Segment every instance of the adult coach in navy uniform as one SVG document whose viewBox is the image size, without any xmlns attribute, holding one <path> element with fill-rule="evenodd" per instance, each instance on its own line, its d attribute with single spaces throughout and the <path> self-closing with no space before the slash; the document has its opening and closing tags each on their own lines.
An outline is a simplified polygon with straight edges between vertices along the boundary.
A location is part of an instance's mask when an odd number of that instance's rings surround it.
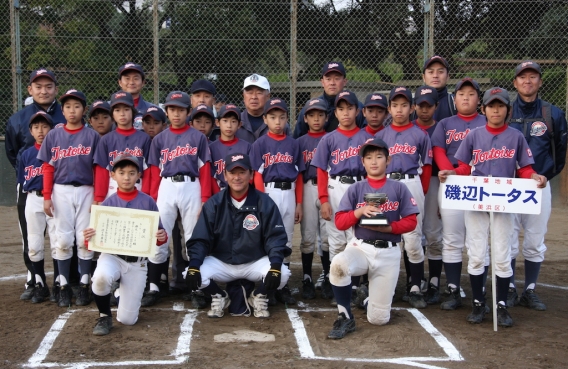
<svg viewBox="0 0 568 369">
<path fill-rule="evenodd" d="M 50 115 L 55 123 L 65 122 L 61 107 L 56 98 L 58 91 L 57 80 L 55 75 L 52 71 L 42 68 L 31 72 L 28 88 L 28 92 L 33 99 L 33 103 L 27 106 L 10 117 L 6 125 L 5 146 L 7 158 L 16 171 L 18 182 L 18 190 L 17 207 L 20 226 L 23 242 L 23 255 L 25 264 L 28 271 L 28 279 L 26 285 L 26 289 L 20 298 L 24 300 L 31 299 L 35 282 L 35 276 L 33 272 L 31 260 L 29 259 L 28 252 L 27 225 L 25 217 L 25 206 L 27 197 L 27 193 L 23 192 L 23 173 L 17 173 L 18 161 L 22 152 L 28 148 L 34 145 L 35 141 L 30 132 L 29 125 L 30 118 L 39 111 L 45 111 Z"/>
<path fill-rule="evenodd" d="M 546 176 L 548 182 L 561 172 L 565 166 L 567 147 L 567 124 L 564 112 L 557 107 L 539 98 L 538 93 L 542 85 L 542 73 L 541 66 L 534 61 L 528 60 L 519 64 L 516 68 L 513 83 L 518 93 L 517 98 L 512 105 L 512 113 L 510 121 L 510 126 L 519 130 L 523 133 L 528 143 L 535 162 L 533 168 L 538 174 Z M 546 310 L 546 305 L 542 303 L 535 292 L 536 284 L 546 248 L 544 241 L 544 237 L 547 231 L 547 225 L 551 212 L 551 186 L 547 186 L 542 190 L 541 213 L 537 215 L 519 214 L 515 216 L 515 230 L 511 252 L 513 275 L 510 282 L 507 305 L 512 306 L 519 304 L 534 310 Z M 519 252 L 519 230 L 524 228 L 524 238 L 522 248 L 524 258 L 525 274 L 524 290 L 519 301 L 514 282 L 516 258 Z"/>
<path fill-rule="evenodd" d="M 144 70 L 141 65 L 132 62 L 128 62 L 119 68 L 119 76 L 118 83 L 121 89 L 122 90 L 128 92 L 133 96 L 135 108 L 137 112 L 134 118 L 133 127 L 138 130 L 143 130 L 142 121 L 143 115 L 146 113 L 147 109 L 154 105 L 144 100 L 141 94 L 141 92 L 146 83 Z"/>
<path fill-rule="evenodd" d="M 457 110 L 454 101 L 454 96 L 448 92 L 447 85 L 449 78 L 449 65 L 446 59 L 438 55 L 435 55 L 425 61 L 423 68 L 423 80 L 425 85 L 436 88 L 438 96 L 438 106 L 436 109 L 434 116 L 434 120 L 438 122 L 443 119 L 457 114 Z"/>
<path fill-rule="evenodd" d="M 325 64 L 322 69 L 321 76 L 321 84 L 324 90 L 323 95 L 319 96 L 318 99 L 323 99 L 327 102 L 328 110 L 327 112 L 328 120 L 325 125 L 325 131 L 328 132 L 334 131 L 338 126 L 338 120 L 335 114 L 335 99 L 338 94 L 343 91 L 347 83 L 346 71 L 345 68 L 341 62 L 332 61 Z M 308 133 L 309 128 L 304 119 L 305 113 L 304 107 L 300 113 L 299 113 L 294 131 L 294 138 L 298 138 Z M 356 124 L 359 128 L 364 127 L 365 119 L 362 113 L 363 104 L 359 102 L 359 109 L 360 111 L 356 118 Z"/>
</svg>

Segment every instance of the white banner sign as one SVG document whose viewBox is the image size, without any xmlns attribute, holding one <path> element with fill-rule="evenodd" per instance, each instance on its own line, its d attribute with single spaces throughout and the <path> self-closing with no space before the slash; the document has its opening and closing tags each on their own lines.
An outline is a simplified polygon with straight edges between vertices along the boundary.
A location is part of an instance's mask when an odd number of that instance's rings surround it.
<svg viewBox="0 0 568 369">
<path fill-rule="evenodd" d="M 440 183 L 439 196 L 442 200 L 441 207 L 445 209 L 451 209 L 477 211 L 528 214 L 540 214 L 542 189 L 537 188 L 537 182 L 532 179 L 508 178 L 452 175 L 448 177 L 445 183 Z"/>
</svg>

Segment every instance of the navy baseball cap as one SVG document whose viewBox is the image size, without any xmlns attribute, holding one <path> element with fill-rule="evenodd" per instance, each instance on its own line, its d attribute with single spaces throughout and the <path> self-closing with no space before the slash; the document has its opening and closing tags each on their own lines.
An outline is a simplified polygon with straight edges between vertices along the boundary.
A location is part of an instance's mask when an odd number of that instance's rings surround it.
<svg viewBox="0 0 568 369">
<path fill-rule="evenodd" d="M 492 101 L 497 100 L 498 100 L 509 106 L 510 104 L 510 97 L 508 91 L 502 88 L 498 87 L 494 87 L 486 91 L 483 97 L 483 105 L 485 106 L 489 105 Z"/>
<path fill-rule="evenodd" d="M 478 93 L 480 96 L 481 94 L 481 93 L 479 85 L 475 80 L 470 77 L 465 77 L 456 84 L 455 91 L 459 91 L 463 86 L 468 85 L 472 86 Z"/>
<path fill-rule="evenodd" d="M 411 91 L 407 88 L 403 86 L 398 86 L 393 88 L 390 92 L 389 97 L 389 101 L 392 101 L 395 97 L 400 96 L 402 96 L 406 98 L 410 103 L 411 104 L 413 103 L 413 99 Z"/>
<path fill-rule="evenodd" d="M 143 119 L 149 116 L 158 121 L 165 122 L 166 122 L 166 117 L 165 113 L 160 107 L 156 106 L 150 106 L 146 111 L 143 116 Z"/>
<path fill-rule="evenodd" d="M 184 92 L 180 91 L 171 91 L 167 96 L 164 106 L 175 106 L 183 108 L 189 108 L 190 104 L 190 98 L 188 94 Z"/>
<path fill-rule="evenodd" d="M 322 71 L 321 73 L 322 77 L 331 72 L 337 72 L 341 74 L 345 77 L 346 77 L 346 71 L 344 65 L 340 62 L 334 61 L 332 61 L 327 63 L 323 66 Z"/>
<path fill-rule="evenodd" d="M 94 100 L 96 101 L 92 102 L 89 108 L 89 112 L 88 113 L 89 117 L 93 115 L 93 113 L 97 110 L 102 110 L 110 114 L 110 107 L 109 103 L 103 100 Z"/>
<path fill-rule="evenodd" d="M 389 108 L 388 107 L 388 104 L 386 96 L 382 94 L 378 93 L 372 93 L 368 95 L 367 95 L 365 100 L 364 107 L 374 107 L 372 106 L 381 107 L 385 109 Z"/>
<path fill-rule="evenodd" d="M 264 110 L 264 115 L 268 114 L 268 112 L 272 110 L 277 109 L 281 110 L 287 113 L 288 111 L 288 107 L 285 101 L 279 98 L 273 98 L 271 99 L 265 103 Z"/>
<path fill-rule="evenodd" d="M 304 112 L 305 114 L 313 110 L 317 110 L 324 111 L 327 115 L 328 107 L 327 101 L 326 101 L 322 98 L 315 98 L 308 101 L 307 101 L 304 107 Z"/>
<path fill-rule="evenodd" d="M 35 121 L 41 119 L 46 120 L 49 125 L 51 129 L 54 125 L 52 117 L 47 113 L 44 111 L 38 111 L 30 118 L 29 125 L 30 128 Z"/>
<path fill-rule="evenodd" d="M 118 75 L 119 73 L 119 80 L 123 74 L 128 71 L 135 71 L 141 74 L 143 80 L 145 78 L 145 74 L 143 69 L 141 65 L 132 62 L 128 62 L 119 68 Z"/>
<path fill-rule="evenodd" d="M 334 105 L 336 106 L 340 103 L 339 102 L 343 100 L 347 102 L 347 103 L 351 105 L 355 105 L 358 109 L 359 103 L 356 94 L 348 90 L 344 90 L 338 94 L 335 99 Z"/>
<path fill-rule="evenodd" d="M 200 91 L 204 91 L 210 93 L 213 95 L 217 94 L 216 93 L 216 89 L 214 85 L 209 81 L 207 80 L 201 79 L 193 82 L 190 89 L 190 93 L 192 94 Z"/>
<path fill-rule="evenodd" d="M 375 147 L 381 149 L 386 149 L 386 153 L 387 157 L 389 154 L 389 150 L 388 146 L 382 139 L 378 138 L 375 138 L 371 140 L 362 145 L 359 152 L 360 156 L 363 157 L 365 153 L 365 150 L 369 147 Z"/>
<path fill-rule="evenodd" d="M 31 73 L 29 83 L 31 86 L 31 83 L 35 81 L 36 79 L 44 77 L 47 78 L 51 79 L 56 85 L 57 83 L 57 79 L 53 71 L 44 68 L 40 68 L 40 69 L 35 70 Z"/>
<path fill-rule="evenodd" d="M 230 103 L 221 107 L 221 108 L 218 113 L 218 119 L 223 118 L 227 115 L 231 113 L 236 114 L 237 118 L 240 123 L 241 119 L 241 112 L 239 108 L 235 105 Z"/>
<path fill-rule="evenodd" d="M 189 120 L 192 121 L 194 120 L 196 116 L 200 114 L 204 114 L 208 116 L 214 121 L 215 117 L 213 112 L 211 108 L 206 105 L 202 104 L 200 104 L 192 110 Z"/>
<path fill-rule="evenodd" d="M 527 69 L 531 69 L 539 73 L 539 75 L 543 75 L 542 74 L 541 66 L 537 63 L 533 61 L 529 60 L 525 61 L 524 61 L 518 65 L 515 69 L 515 78 L 522 72 Z"/>
<path fill-rule="evenodd" d="M 449 72 L 449 65 L 446 59 L 441 56 L 437 55 L 435 55 L 425 61 L 423 68 L 423 72 L 432 64 L 438 62 L 436 63 L 441 63 Z"/>
<path fill-rule="evenodd" d="M 64 105 L 65 101 L 71 98 L 81 101 L 82 105 L 86 107 L 86 97 L 84 93 L 75 89 L 70 89 L 63 95 L 59 98 L 59 101 Z"/>
<path fill-rule="evenodd" d="M 225 156 L 225 170 L 230 171 L 238 167 L 247 170 L 251 170 L 252 168 L 249 156 L 243 153 L 235 153 Z"/>
<path fill-rule="evenodd" d="M 130 164 L 135 165 L 138 169 L 140 172 L 140 164 L 138 158 L 137 158 L 131 154 L 127 153 L 123 153 L 115 158 L 113 161 L 113 166 L 112 171 L 114 171 L 118 163 L 123 162 L 127 162 Z"/>
<path fill-rule="evenodd" d="M 110 104 L 111 108 L 119 104 L 123 104 L 132 107 L 134 107 L 134 100 L 132 96 L 129 92 L 127 92 L 120 90 L 111 95 Z"/>
<path fill-rule="evenodd" d="M 438 94 L 435 88 L 430 86 L 424 85 L 416 89 L 415 96 L 415 104 L 418 105 L 425 102 L 432 106 L 436 105 L 438 101 Z"/>
</svg>

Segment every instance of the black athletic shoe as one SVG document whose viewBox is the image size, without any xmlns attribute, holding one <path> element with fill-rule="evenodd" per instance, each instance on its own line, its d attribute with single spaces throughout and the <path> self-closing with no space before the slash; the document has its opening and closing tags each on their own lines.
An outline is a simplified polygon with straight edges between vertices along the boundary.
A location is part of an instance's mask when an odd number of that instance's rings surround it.
<svg viewBox="0 0 568 369">
<path fill-rule="evenodd" d="M 50 297 L 50 293 L 49 288 L 38 283 L 35 287 L 34 290 L 33 297 L 32 295 L 31 302 L 34 303 L 39 303 L 43 302 Z"/>
<path fill-rule="evenodd" d="M 193 308 L 198 309 L 204 309 L 208 307 L 211 303 L 212 299 L 211 295 L 206 295 L 203 291 L 199 290 L 197 291 L 193 291 L 191 294 L 191 300 Z"/>
<path fill-rule="evenodd" d="M 508 311 L 507 307 L 503 305 L 499 304 L 497 306 L 497 321 L 499 326 L 506 327 L 512 327 L 513 325 L 513 320 L 511 316 Z"/>
<path fill-rule="evenodd" d="M 145 292 L 142 298 L 141 303 L 141 307 L 149 307 L 153 306 L 157 303 L 160 298 L 160 294 L 159 291 L 155 291 L 152 290 Z"/>
<path fill-rule="evenodd" d="M 278 301 L 284 304 L 292 305 L 296 304 L 296 300 L 292 297 L 291 292 L 287 284 L 282 289 L 278 290 L 276 290 L 275 296 L 277 301 Z"/>
<path fill-rule="evenodd" d="M 321 297 L 324 299 L 331 299 L 335 296 L 334 295 L 331 284 L 329 280 L 329 277 L 324 277 L 324 280 L 321 287 Z"/>
<path fill-rule="evenodd" d="M 50 301 L 56 303 L 60 302 L 59 301 L 60 286 L 59 283 L 55 283 L 52 289 L 50 297 Z"/>
<path fill-rule="evenodd" d="M 328 338 L 333 339 L 342 339 L 348 333 L 355 331 L 356 327 L 355 320 L 347 318 L 344 313 L 340 313 L 337 320 L 334 322 L 333 327 L 329 334 L 328 333 Z"/>
<path fill-rule="evenodd" d="M 60 287 L 59 297 L 58 304 L 59 307 L 68 307 L 71 305 L 72 293 L 71 287 L 68 283 L 67 285 L 63 286 Z"/>
<path fill-rule="evenodd" d="M 546 305 L 540 301 L 540 300 L 534 289 L 527 289 L 522 295 L 519 301 L 519 305 L 530 308 L 531 309 L 539 311 L 545 311 L 546 309 Z"/>
<path fill-rule="evenodd" d="M 519 304 L 519 297 L 515 288 L 510 287 L 508 290 L 507 297 L 507 306 L 509 307 L 513 307 Z"/>
<path fill-rule="evenodd" d="M 427 307 L 427 304 L 421 292 L 410 292 L 409 295 L 409 304 L 414 308 L 419 309 L 423 309 Z"/>
<path fill-rule="evenodd" d="M 402 301 L 407 302 L 409 302 L 410 298 L 410 290 L 412 286 L 411 282 L 407 283 L 404 295 L 402 297 Z"/>
<path fill-rule="evenodd" d="M 431 283 L 430 283 L 427 291 L 425 296 L 426 304 L 431 305 L 440 303 L 440 295 L 439 288 Z"/>
<path fill-rule="evenodd" d="M 486 313 L 487 315 L 488 310 L 485 304 L 486 303 L 474 302 L 473 303 L 472 311 L 467 317 L 467 321 L 473 324 L 480 324 L 483 320 Z"/>
<path fill-rule="evenodd" d="M 99 318 L 93 330 L 93 334 L 97 336 L 101 336 L 109 334 L 112 327 L 112 316 L 105 316 Z"/>
<path fill-rule="evenodd" d="M 31 300 L 34 294 L 35 285 L 28 284 L 26 288 L 22 294 L 20 296 L 20 300 Z"/>
<path fill-rule="evenodd" d="M 302 289 L 302 298 L 305 299 L 314 299 L 316 295 L 315 292 L 315 286 L 313 282 L 310 278 L 307 278 L 302 281 L 303 286 Z"/>
<path fill-rule="evenodd" d="M 443 310 L 455 310 L 459 307 L 463 306 L 461 297 L 460 290 L 459 288 L 453 288 L 449 287 L 447 288 L 451 291 L 449 295 L 446 299 L 439 307 Z"/>
<path fill-rule="evenodd" d="M 90 304 L 91 300 L 90 291 L 90 285 L 81 283 L 75 301 L 76 306 L 85 306 L 89 304 Z"/>
</svg>

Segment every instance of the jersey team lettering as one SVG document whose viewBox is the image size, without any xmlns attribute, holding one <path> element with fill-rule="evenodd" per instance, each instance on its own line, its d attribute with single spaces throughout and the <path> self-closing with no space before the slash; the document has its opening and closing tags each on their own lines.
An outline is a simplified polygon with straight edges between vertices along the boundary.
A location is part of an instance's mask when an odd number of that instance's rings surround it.
<svg viewBox="0 0 568 369">
<path fill-rule="evenodd" d="M 33 178 L 39 176 L 43 175 L 43 171 L 42 166 L 38 167 L 35 167 L 32 165 L 25 167 L 25 180 L 28 181 Z"/>
<path fill-rule="evenodd" d="M 219 175 L 224 171 L 225 167 L 225 162 L 223 159 L 219 159 L 213 163 L 216 168 L 215 172 L 218 176 Z"/>
<path fill-rule="evenodd" d="M 182 147 L 178 145 L 174 150 L 166 149 L 161 150 L 161 156 L 162 154 L 161 163 L 163 164 L 176 158 L 183 156 L 189 155 L 193 155 L 193 156 L 197 154 L 197 147 L 193 147 L 188 144 Z"/>
<path fill-rule="evenodd" d="M 450 144 L 453 141 L 457 142 L 462 141 L 463 141 L 470 131 L 469 127 L 468 129 L 464 130 L 466 131 L 456 133 L 455 129 L 448 130 L 446 133 L 447 137 L 448 136 L 446 140 L 446 144 Z"/>
<path fill-rule="evenodd" d="M 479 163 L 482 163 L 486 161 L 500 159 L 509 159 L 514 158 L 516 150 L 514 149 L 507 149 L 504 145 L 501 149 L 497 149 L 493 148 L 488 151 L 483 151 L 479 149 L 473 150 L 473 164 L 475 165 Z"/>
<path fill-rule="evenodd" d="M 54 162 L 61 159 L 78 156 L 83 155 L 89 155 L 91 152 L 91 147 L 86 147 L 82 145 L 77 146 L 79 147 L 74 147 L 70 146 L 66 149 L 62 149 L 58 146 L 51 148 L 52 155 L 51 160 Z"/>
<path fill-rule="evenodd" d="M 399 202 L 397 201 L 387 201 L 386 203 L 382 204 L 378 207 L 383 213 L 391 211 L 397 211 L 399 206 Z M 365 202 L 360 202 L 362 203 L 357 203 L 356 208 L 360 208 L 365 206 L 368 204 Z"/>
<path fill-rule="evenodd" d="M 389 154 L 391 155 L 400 154 L 398 153 L 407 154 L 415 154 L 418 147 L 414 146 L 410 146 L 407 142 L 403 145 L 396 143 L 396 144 L 390 147 L 389 150 Z"/>
<path fill-rule="evenodd" d="M 137 157 L 143 157 L 143 150 L 136 146 L 132 149 L 126 148 L 125 150 L 121 151 L 115 150 L 111 152 L 109 152 L 109 157 L 113 158 L 110 162 L 110 165 L 114 165 L 114 159 L 118 156 L 125 154 L 129 154 L 134 156 Z"/>
<path fill-rule="evenodd" d="M 302 152 L 304 163 L 307 164 L 307 163 L 312 161 L 315 154 L 317 150 L 317 148 L 315 148 L 311 151 L 307 150 L 305 150 Z"/>
<path fill-rule="evenodd" d="M 360 145 L 356 147 L 350 147 L 347 149 L 342 151 L 339 149 L 334 150 L 331 154 L 333 158 L 332 161 L 333 164 L 336 165 L 340 162 L 359 155 L 359 153 L 361 145 Z"/>
<path fill-rule="evenodd" d="M 266 168 L 270 166 L 271 165 L 279 163 L 293 163 L 294 159 L 287 151 L 285 154 L 283 154 L 279 152 L 277 154 L 273 155 L 269 153 L 264 154 L 262 157 L 264 161 L 264 167 Z"/>
</svg>

